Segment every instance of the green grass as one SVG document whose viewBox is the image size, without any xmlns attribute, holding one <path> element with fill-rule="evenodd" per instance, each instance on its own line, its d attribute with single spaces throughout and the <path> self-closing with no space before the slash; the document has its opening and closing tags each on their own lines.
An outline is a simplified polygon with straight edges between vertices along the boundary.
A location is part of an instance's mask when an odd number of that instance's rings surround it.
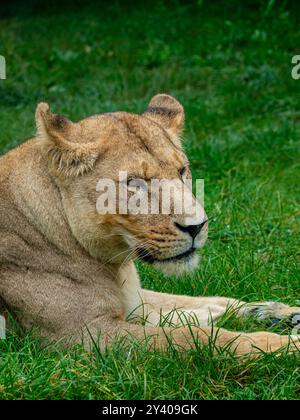
<svg viewBox="0 0 300 420">
<path fill-rule="evenodd" d="M 0 151 L 3 153 L 34 134 L 34 111 L 37 102 L 46 99 L 55 111 L 65 114 L 75 120 L 94 113 L 117 110 L 142 112 L 153 94 L 164 91 L 174 95 L 186 106 L 185 146 L 192 165 L 194 176 L 205 179 L 205 203 L 210 222 L 210 238 L 202 254 L 202 263 L 196 273 L 182 279 L 168 278 L 146 266 L 138 265 L 144 286 L 159 291 L 195 295 L 222 295 L 251 300 L 273 299 L 292 304 L 300 297 L 299 245 L 300 95 L 300 82 L 291 78 L 291 57 L 299 52 L 300 28 L 298 24 L 300 11 L 297 2 L 250 1 L 204 2 L 110 2 L 97 5 L 92 2 L 52 2 L 52 6 L 39 1 L 14 2 L 1 6 L 0 33 L 0 53 L 7 59 L 7 81 L 0 80 Z M 89 355 L 79 347 L 66 351 L 42 349 L 33 332 L 26 334 L 11 332 L 7 340 L 0 343 L 0 399 L 28 398 L 109 399 L 158 398 L 175 399 L 299 399 L 300 367 L 296 357 L 264 355 L 256 360 L 238 361 L 227 353 L 212 357 L 209 347 L 181 354 L 171 349 L 165 353 L 148 353 L 144 350 L 133 348 L 129 356 L 119 347 L 102 356 L 95 350 Z M 265 328 L 252 322 L 230 320 L 225 325 L 236 329 L 255 330 Z"/>
</svg>

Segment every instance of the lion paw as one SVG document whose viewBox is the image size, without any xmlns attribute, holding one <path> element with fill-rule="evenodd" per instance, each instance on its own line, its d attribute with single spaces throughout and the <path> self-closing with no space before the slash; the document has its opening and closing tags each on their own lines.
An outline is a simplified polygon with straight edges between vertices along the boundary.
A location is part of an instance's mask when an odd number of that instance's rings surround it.
<svg viewBox="0 0 300 420">
<path fill-rule="evenodd" d="M 300 323 L 300 307 L 291 307 L 287 305 L 278 302 L 274 302 L 265 302 L 251 303 L 246 305 L 244 309 L 244 315 L 247 316 L 247 315 L 254 316 L 258 321 L 262 322 L 267 321 L 268 326 L 273 326 L 283 323 L 293 328 L 297 327 Z"/>
</svg>

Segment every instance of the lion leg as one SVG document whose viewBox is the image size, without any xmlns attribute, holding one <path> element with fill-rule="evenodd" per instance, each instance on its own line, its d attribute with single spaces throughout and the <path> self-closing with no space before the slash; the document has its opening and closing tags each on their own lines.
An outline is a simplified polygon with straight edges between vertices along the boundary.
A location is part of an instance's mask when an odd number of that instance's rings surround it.
<svg viewBox="0 0 300 420">
<path fill-rule="evenodd" d="M 172 323 L 184 323 L 184 320 L 189 320 L 189 314 L 192 321 L 195 316 L 198 320 L 200 325 L 209 325 L 212 321 L 216 321 L 227 311 L 234 312 L 239 317 L 255 316 L 259 321 L 268 320 L 271 324 L 275 324 L 277 320 L 287 320 L 290 324 L 295 326 L 300 324 L 300 307 L 293 307 L 277 302 L 260 302 L 246 303 L 242 301 L 230 298 L 222 297 L 195 297 L 174 295 L 155 292 L 143 289 L 142 292 L 142 297 L 149 314 L 149 318 L 152 323 L 158 322 L 161 315 L 166 315 L 176 309 L 176 312 L 172 319 Z M 180 317 L 177 313 L 184 313 L 187 317 Z"/>
<path fill-rule="evenodd" d="M 209 325 L 212 321 L 216 321 L 220 317 L 228 310 L 232 310 L 237 311 L 245 303 L 234 299 L 222 297 L 193 297 L 181 295 L 175 295 L 155 292 L 143 289 L 142 292 L 142 299 L 144 304 L 147 321 L 153 324 L 158 325 L 162 319 L 172 324 L 177 324 L 184 325 L 192 321 L 192 322 L 197 321 L 198 325 L 205 326 Z"/>
<path fill-rule="evenodd" d="M 81 343 L 83 337 L 83 342 L 86 349 L 90 350 L 91 342 L 98 340 L 101 330 L 100 341 L 100 349 L 110 347 L 113 341 L 119 338 L 123 338 L 128 344 L 133 341 L 143 341 L 148 351 L 159 350 L 164 350 L 168 348 L 171 342 L 180 350 L 196 349 L 200 345 L 212 343 L 215 352 L 224 347 L 237 355 L 246 355 L 244 354 L 257 355 L 260 351 L 267 352 L 272 352 L 289 347 L 290 351 L 300 350 L 300 341 L 298 337 L 282 336 L 268 332 L 248 333 L 234 332 L 223 329 L 214 329 L 210 327 L 195 327 L 164 328 L 148 326 L 144 327 L 140 325 L 130 323 L 120 320 L 109 318 L 100 317 L 87 325 L 87 330 L 83 329 L 83 335 L 81 335 Z"/>
</svg>

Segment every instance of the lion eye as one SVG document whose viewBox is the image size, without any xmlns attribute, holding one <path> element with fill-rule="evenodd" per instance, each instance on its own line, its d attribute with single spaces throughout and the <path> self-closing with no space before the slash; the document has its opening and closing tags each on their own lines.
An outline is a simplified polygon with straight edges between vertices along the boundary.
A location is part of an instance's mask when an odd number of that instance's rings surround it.
<svg viewBox="0 0 300 420">
<path fill-rule="evenodd" d="M 134 184 L 135 180 L 135 178 L 128 178 L 127 182 L 127 186 L 132 186 Z"/>
<path fill-rule="evenodd" d="M 186 174 L 187 169 L 186 165 L 185 167 L 181 168 L 179 171 L 180 176 L 183 177 L 184 177 L 185 173 Z"/>
<path fill-rule="evenodd" d="M 148 184 L 147 183 L 144 179 L 138 178 L 129 178 L 127 182 L 128 190 L 134 192 L 138 189 L 139 190 L 145 190 L 146 192 Z"/>
</svg>

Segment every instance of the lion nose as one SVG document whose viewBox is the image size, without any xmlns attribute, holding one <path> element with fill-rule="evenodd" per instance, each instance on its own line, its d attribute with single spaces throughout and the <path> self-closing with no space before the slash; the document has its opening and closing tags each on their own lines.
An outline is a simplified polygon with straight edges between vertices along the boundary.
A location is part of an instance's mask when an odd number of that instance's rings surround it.
<svg viewBox="0 0 300 420">
<path fill-rule="evenodd" d="M 176 227 L 181 231 L 189 233 L 192 238 L 194 239 L 200 232 L 207 222 L 207 220 L 206 220 L 200 224 L 192 225 L 185 226 L 178 223 L 175 223 Z"/>
</svg>

